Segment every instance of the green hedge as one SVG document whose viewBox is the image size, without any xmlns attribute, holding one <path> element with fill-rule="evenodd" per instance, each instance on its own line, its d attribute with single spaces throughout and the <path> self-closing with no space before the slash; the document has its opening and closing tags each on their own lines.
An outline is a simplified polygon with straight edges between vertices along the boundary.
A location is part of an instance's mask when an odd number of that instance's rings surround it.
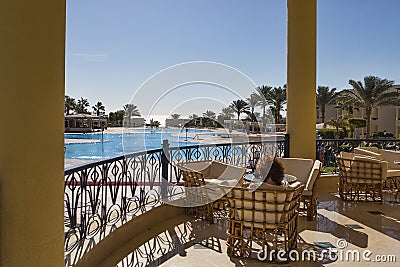
<svg viewBox="0 0 400 267">
<path fill-rule="evenodd" d="M 362 118 L 349 118 L 348 121 L 349 124 L 353 125 L 357 128 L 367 127 L 366 126 L 366 121 L 367 123 L 366 119 Z"/>
<path fill-rule="evenodd" d="M 318 134 L 324 139 L 335 139 L 336 130 L 334 129 L 320 129 L 319 131 L 318 129 Z M 339 138 L 342 139 L 345 137 L 345 134 L 343 130 L 339 130 Z"/>
<path fill-rule="evenodd" d="M 371 138 L 390 138 L 394 137 L 394 134 L 390 132 L 374 132 L 372 133 L 371 134 Z"/>
</svg>

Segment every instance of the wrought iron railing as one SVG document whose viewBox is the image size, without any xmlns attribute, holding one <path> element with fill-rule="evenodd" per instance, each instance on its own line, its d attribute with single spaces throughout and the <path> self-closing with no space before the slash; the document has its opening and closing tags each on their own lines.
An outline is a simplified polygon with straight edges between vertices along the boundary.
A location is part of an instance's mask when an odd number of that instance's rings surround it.
<svg viewBox="0 0 400 267">
<path fill-rule="evenodd" d="M 322 162 L 324 167 L 333 167 L 335 173 L 336 168 L 335 154 L 342 151 L 351 152 L 354 147 L 363 146 L 375 146 L 379 148 L 393 150 L 400 150 L 400 139 L 316 139 L 316 158 Z"/>
<path fill-rule="evenodd" d="M 65 171 L 64 222 L 65 232 L 65 266 L 72 266 L 88 251 L 102 239 L 115 229 L 128 221 L 162 203 L 163 198 L 180 198 L 184 192 L 180 175 L 174 164 L 181 161 L 208 160 L 217 160 L 240 166 L 246 166 L 257 157 L 264 154 L 276 154 L 280 157 L 288 156 L 288 135 L 286 138 L 278 141 L 249 142 L 206 145 L 196 145 L 181 147 L 170 147 L 166 141 L 161 149 L 156 149 L 142 152 L 138 152 L 67 169 Z"/>
<path fill-rule="evenodd" d="M 181 161 L 187 161 L 213 159 L 241 166 L 246 166 L 260 155 L 276 153 L 279 157 L 287 157 L 289 153 L 289 135 L 284 139 L 277 141 L 230 143 L 207 145 L 195 145 L 183 147 L 170 147 L 165 143 L 164 148 L 134 153 L 71 168 L 65 169 L 65 195 L 64 199 L 65 233 L 65 266 L 73 266 L 82 256 L 86 252 L 116 228 L 133 218 L 161 204 L 165 197 L 169 199 L 181 197 L 184 190 L 179 173 L 174 164 Z M 357 146 L 373 145 L 382 148 L 399 150 L 400 140 L 396 139 L 360 139 L 354 140 L 324 139 L 316 141 L 317 149 L 316 157 L 323 162 L 324 166 L 335 165 L 335 153 L 342 151 L 350 151 Z"/>
</svg>

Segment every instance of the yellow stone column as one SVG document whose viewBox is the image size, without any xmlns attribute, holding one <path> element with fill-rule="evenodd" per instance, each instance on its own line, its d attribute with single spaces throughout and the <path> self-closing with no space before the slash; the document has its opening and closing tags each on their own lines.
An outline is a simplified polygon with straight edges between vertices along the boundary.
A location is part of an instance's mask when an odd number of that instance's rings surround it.
<svg viewBox="0 0 400 267">
<path fill-rule="evenodd" d="M 64 232 L 63 223 L 63 129 L 65 42 L 65 0 L 3 0 L 0 5 L 0 112 L 1 116 L 0 143 L 0 266 L 8 267 L 31 266 L 64 266 L 63 247 Z"/>
<path fill-rule="evenodd" d="M 316 51 L 316 0 L 287 0 L 288 9 L 288 46 L 287 69 L 287 132 L 290 136 L 290 157 L 296 157 L 315 158 L 316 150 Z"/>
</svg>

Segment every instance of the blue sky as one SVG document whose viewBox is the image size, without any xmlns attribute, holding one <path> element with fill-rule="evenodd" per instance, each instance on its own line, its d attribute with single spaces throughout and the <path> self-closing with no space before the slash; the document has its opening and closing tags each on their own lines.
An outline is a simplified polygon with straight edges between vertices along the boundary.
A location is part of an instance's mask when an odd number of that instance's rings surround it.
<svg viewBox="0 0 400 267">
<path fill-rule="evenodd" d="M 67 5 L 66 89 L 66 94 L 74 98 L 85 97 L 92 105 L 101 100 L 106 107 L 106 113 L 120 109 L 125 104 L 130 102 L 138 89 L 149 77 L 170 66 L 191 61 L 212 61 L 231 66 L 251 78 L 256 85 L 282 86 L 286 81 L 286 43 L 287 13 L 285 0 L 245 0 L 241 1 L 223 0 L 155 0 L 151 1 L 117 0 L 68 0 Z M 399 34 L 400 22 L 398 15 L 400 8 L 400 0 L 318 0 L 317 84 L 341 89 L 347 88 L 349 79 L 362 80 L 365 75 L 373 75 L 393 80 L 400 85 L 400 38 Z M 169 95 L 172 100 L 190 96 L 191 92 L 203 91 L 218 101 L 210 101 L 209 106 L 201 101 L 196 104 L 168 107 L 168 101 L 164 101 L 165 109 L 160 109 L 160 113 L 200 114 L 210 108 L 218 113 L 223 106 L 236 98 L 214 86 L 189 85 L 176 91 L 176 95 Z M 135 103 L 141 111 L 141 106 L 159 97 L 151 90 L 147 90 L 144 97 Z M 252 88 L 246 88 L 250 95 Z"/>
</svg>

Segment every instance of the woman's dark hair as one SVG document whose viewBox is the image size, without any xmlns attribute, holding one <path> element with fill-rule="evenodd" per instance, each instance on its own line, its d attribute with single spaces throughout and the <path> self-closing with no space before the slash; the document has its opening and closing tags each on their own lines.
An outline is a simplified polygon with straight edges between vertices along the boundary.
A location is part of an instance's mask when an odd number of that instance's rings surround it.
<svg viewBox="0 0 400 267">
<path fill-rule="evenodd" d="M 281 185 L 284 175 L 284 168 L 281 162 L 278 158 L 269 156 L 268 157 L 264 157 L 257 165 L 256 170 L 263 180 L 265 183 L 269 177 L 270 177 L 273 182 L 277 185 Z M 268 175 L 265 175 L 267 172 L 268 171 Z"/>
</svg>

